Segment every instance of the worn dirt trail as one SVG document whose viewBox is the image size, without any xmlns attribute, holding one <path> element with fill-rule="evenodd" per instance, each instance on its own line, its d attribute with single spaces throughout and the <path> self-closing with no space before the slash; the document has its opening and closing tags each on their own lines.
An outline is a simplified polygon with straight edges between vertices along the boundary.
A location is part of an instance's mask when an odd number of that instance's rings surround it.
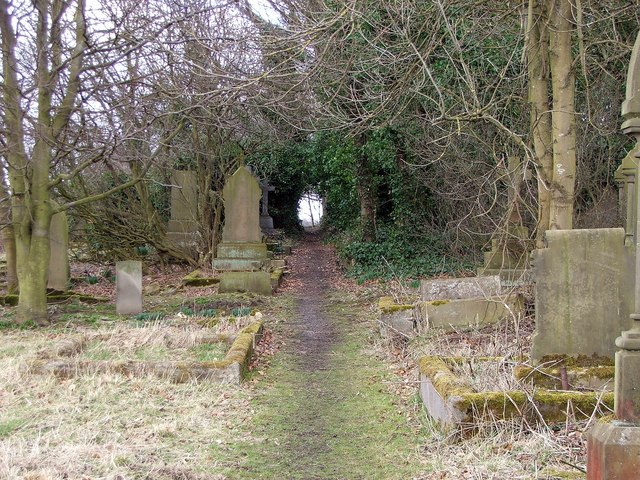
<svg viewBox="0 0 640 480">
<path fill-rule="evenodd" d="M 394 403 L 396 399 L 389 393 L 383 382 L 389 371 L 388 366 L 374 356 L 370 350 L 374 325 L 367 307 L 371 299 L 363 302 L 347 291 L 345 281 L 340 275 L 332 248 L 322 244 L 317 236 L 309 235 L 289 262 L 291 272 L 282 294 L 292 296 L 295 304 L 293 317 L 276 328 L 275 335 L 282 345 L 265 377 L 257 386 L 257 395 L 252 405 L 255 410 L 253 435 L 260 440 L 249 447 L 241 466 L 243 473 L 229 478 L 337 479 L 411 479 L 415 468 L 412 459 L 417 439 L 407 426 L 405 417 Z"/>
</svg>

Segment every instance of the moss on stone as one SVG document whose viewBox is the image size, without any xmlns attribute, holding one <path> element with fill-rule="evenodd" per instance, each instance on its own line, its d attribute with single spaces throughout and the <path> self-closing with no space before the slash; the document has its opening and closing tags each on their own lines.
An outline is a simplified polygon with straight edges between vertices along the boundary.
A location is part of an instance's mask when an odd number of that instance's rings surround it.
<svg viewBox="0 0 640 480">
<path fill-rule="evenodd" d="M 414 308 L 414 305 L 408 304 L 396 304 L 391 296 L 385 296 L 380 298 L 378 304 L 380 312 L 386 314 L 402 311 L 410 310 Z"/>
<path fill-rule="evenodd" d="M 182 283 L 185 286 L 195 286 L 193 287 L 208 286 L 220 283 L 220 278 L 210 277 L 205 277 L 203 273 L 199 270 L 195 270 L 184 277 L 183 276 Z"/>
<path fill-rule="evenodd" d="M 527 380 L 538 386 L 553 389 L 557 389 L 561 388 L 561 371 L 560 367 L 550 368 L 537 368 L 523 365 L 517 366 L 514 370 L 514 376 L 519 380 Z M 615 374 L 615 366 L 593 366 L 591 367 L 567 367 L 567 373 L 570 379 L 570 383 L 580 384 L 582 380 L 587 380 L 590 378 L 595 378 L 601 380 L 613 379 Z"/>
<path fill-rule="evenodd" d="M 90 304 L 105 303 L 109 301 L 109 299 L 105 297 L 100 297 L 75 293 L 71 292 L 63 293 L 58 292 L 56 293 L 47 295 L 47 303 L 57 303 L 66 301 L 71 299 L 75 299 Z M 0 295 L 0 304 L 6 306 L 17 306 L 18 304 L 19 296 L 15 294 L 8 294 L 4 295 Z"/>
<path fill-rule="evenodd" d="M 607 357 L 595 355 L 590 356 L 586 355 L 570 356 L 559 354 L 555 354 L 551 355 L 544 355 L 537 364 L 542 366 L 546 365 L 571 367 L 583 367 L 614 366 L 614 359 Z"/>
<path fill-rule="evenodd" d="M 478 392 L 474 390 L 461 378 L 453 374 L 448 365 L 456 361 L 458 357 L 451 358 L 434 356 L 426 356 L 419 359 L 419 370 L 421 374 L 427 376 L 440 397 L 453 408 L 466 417 L 463 421 L 472 421 L 474 417 L 490 412 L 497 418 L 504 418 L 528 414 L 535 420 L 539 419 L 538 415 L 550 422 L 561 422 L 566 420 L 567 404 L 572 404 L 572 412 L 576 418 L 589 418 L 598 404 L 603 404 L 609 408 L 613 409 L 613 393 L 566 391 L 556 391 L 539 389 L 532 393 L 521 391 L 492 391 Z"/>
<path fill-rule="evenodd" d="M 449 300 L 432 300 L 434 301 L 425 302 L 428 303 L 430 305 L 434 306 L 438 306 L 447 304 L 451 301 Z"/>
<path fill-rule="evenodd" d="M 546 469 L 541 472 L 542 477 L 549 480 L 584 480 L 586 477 L 585 473 L 579 472 L 566 471 L 551 469 Z"/>
</svg>

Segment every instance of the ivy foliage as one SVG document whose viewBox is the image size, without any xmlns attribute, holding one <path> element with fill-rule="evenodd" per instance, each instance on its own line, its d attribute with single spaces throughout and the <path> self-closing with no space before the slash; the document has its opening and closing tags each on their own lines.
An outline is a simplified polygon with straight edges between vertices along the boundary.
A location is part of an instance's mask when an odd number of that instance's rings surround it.
<svg viewBox="0 0 640 480">
<path fill-rule="evenodd" d="M 330 240 L 335 243 L 344 264 L 349 266 L 350 274 L 361 280 L 377 278 L 428 276 L 459 271 L 470 267 L 470 263 L 451 247 L 442 231 L 434 197 L 424 186 L 415 168 L 407 160 L 402 133 L 396 129 L 386 128 L 370 132 L 364 144 L 358 145 L 353 139 L 336 132 L 319 133 L 303 140 L 269 147 L 252 156 L 251 162 L 263 176 L 267 176 L 276 191 L 269 195 L 269 210 L 276 226 L 292 231 L 301 231 L 296 211 L 299 200 L 304 193 L 315 193 L 325 200 L 326 206 L 323 224 Z M 372 172 L 370 188 L 376 192 L 377 241 L 363 243 L 360 223 L 360 207 L 357 186 L 359 173 L 357 160 L 360 155 L 367 159 L 367 168 Z"/>
</svg>

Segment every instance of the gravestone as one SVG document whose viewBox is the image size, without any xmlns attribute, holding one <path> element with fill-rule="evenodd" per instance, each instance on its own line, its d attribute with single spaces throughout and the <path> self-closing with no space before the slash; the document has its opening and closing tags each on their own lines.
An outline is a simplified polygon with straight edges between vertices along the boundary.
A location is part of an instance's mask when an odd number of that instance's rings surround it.
<svg viewBox="0 0 640 480">
<path fill-rule="evenodd" d="M 139 261 L 121 261 L 116 263 L 116 312 L 119 314 L 137 314 L 142 312 L 142 263 Z"/>
<path fill-rule="evenodd" d="M 275 191 L 275 187 L 269 185 L 268 180 L 263 180 L 265 181 L 260 182 L 260 187 L 262 191 L 261 209 L 260 216 L 260 228 L 265 234 L 272 233 L 274 229 L 273 218 L 269 215 L 268 208 L 268 194 Z"/>
<path fill-rule="evenodd" d="M 198 244 L 199 236 L 199 225 L 197 209 L 198 199 L 198 186 L 196 173 L 191 171 L 175 170 L 172 173 L 171 202 L 171 216 L 167 228 L 167 238 L 175 247 L 192 255 L 194 254 Z"/>
<path fill-rule="evenodd" d="M 49 230 L 50 258 L 48 272 L 47 288 L 53 290 L 62 292 L 66 291 L 69 280 L 69 263 L 68 252 L 69 238 L 67 217 L 65 212 L 59 212 L 52 216 Z"/>
<path fill-rule="evenodd" d="M 414 315 L 418 332 L 430 328 L 452 328 L 488 324 L 497 322 L 512 315 L 517 315 L 523 308 L 523 302 L 521 296 L 516 294 L 501 294 L 501 284 L 500 277 L 496 275 L 483 277 L 471 277 L 437 280 L 421 280 L 421 301 L 414 306 Z"/>
<path fill-rule="evenodd" d="M 271 279 L 268 271 L 264 271 L 268 266 L 267 244 L 263 243 L 259 217 L 260 213 L 259 209 L 262 192 L 257 180 L 246 167 L 241 166 L 227 181 L 223 190 L 224 208 L 224 221 L 222 241 L 217 248 L 217 255 L 213 262 L 213 268 L 222 271 L 219 292 L 248 291 L 264 294 L 271 291 Z"/>
<path fill-rule="evenodd" d="M 519 157 L 508 157 L 508 164 L 504 170 L 505 183 L 507 187 L 507 203 L 509 212 L 505 227 L 496 233 L 491 240 L 491 250 L 484 252 L 484 266 L 478 269 L 478 275 L 499 275 L 504 286 L 513 286 L 531 283 L 531 276 L 529 270 L 529 254 L 533 247 L 533 243 L 530 238 L 528 229 L 522 225 L 522 217 L 520 213 L 521 200 L 520 195 L 520 189 L 526 173 Z"/>
<path fill-rule="evenodd" d="M 618 229 L 554 230 L 546 232 L 547 248 L 535 250 L 533 256 L 535 287 L 536 330 L 532 339 L 532 360 L 537 363 L 559 355 L 595 357 L 612 360 L 615 353 L 615 338 L 630 326 L 629 316 L 633 307 L 633 255 L 629 248 L 625 247 L 625 231 Z"/>
</svg>

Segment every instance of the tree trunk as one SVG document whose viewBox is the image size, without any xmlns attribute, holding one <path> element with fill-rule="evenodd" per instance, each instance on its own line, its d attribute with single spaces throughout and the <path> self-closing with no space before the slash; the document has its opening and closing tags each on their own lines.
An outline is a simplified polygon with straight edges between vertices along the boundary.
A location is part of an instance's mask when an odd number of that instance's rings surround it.
<svg viewBox="0 0 640 480">
<path fill-rule="evenodd" d="M 359 147 L 356 162 L 356 187 L 360 203 L 360 224 L 362 232 L 362 240 L 365 242 L 375 242 L 377 238 L 376 231 L 376 219 L 377 193 L 373 183 L 373 176 L 370 170 L 368 159 L 363 147 L 366 143 L 366 139 L 365 135 L 358 136 L 357 146 Z"/>
<path fill-rule="evenodd" d="M 553 136 L 553 187 L 550 208 L 550 229 L 571 229 L 573 225 L 573 216 L 576 162 L 575 82 L 575 76 L 572 62 L 573 58 L 571 48 L 572 32 L 574 28 L 572 21 L 573 16 L 571 0 L 550 0 L 550 60 L 553 96 L 552 126 Z"/>
<path fill-rule="evenodd" d="M 527 44 L 529 95 L 529 100 L 531 111 L 531 132 L 537 167 L 538 191 L 538 214 L 536 236 L 536 246 L 541 249 L 544 245 L 544 234 L 550 225 L 551 183 L 553 176 L 552 138 L 551 117 L 549 110 L 549 54 L 548 47 L 549 35 L 547 23 L 548 19 L 544 13 L 543 8 L 538 0 L 530 0 L 529 9 Z"/>
<path fill-rule="evenodd" d="M 38 203 L 28 198 L 26 202 L 14 201 L 13 215 L 15 234 L 17 274 L 20 287 L 17 314 L 17 323 L 31 321 L 39 326 L 48 324 L 46 298 L 48 269 L 50 254 L 49 229 L 51 214 L 48 202 L 40 201 Z M 29 208 L 31 203 L 33 207 Z"/>
</svg>

